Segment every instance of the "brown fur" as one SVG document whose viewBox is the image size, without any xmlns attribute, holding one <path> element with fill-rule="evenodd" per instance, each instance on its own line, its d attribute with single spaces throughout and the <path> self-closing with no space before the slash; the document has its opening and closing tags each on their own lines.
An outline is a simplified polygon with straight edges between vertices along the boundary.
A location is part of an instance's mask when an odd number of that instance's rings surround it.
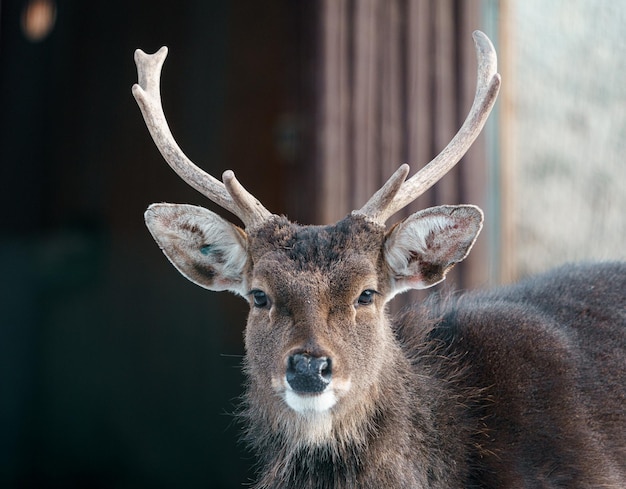
<svg viewBox="0 0 626 489">
<path fill-rule="evenodd" d="M 260 457 L 261 477 L 257 487 L 269 488 L 412 487 L 446 488 L 457 487 L 626 487 L 625 324 L 626 268 L 622 265 L 573 268 L 516 287 L 483 294 L 471 294 L 410 311 L 392 326 L 385 318 L 383 306 L 351 323 L 340 316 L 343 307 L 373 277 L 385 295 L 385 267 L 380 257 L 383 234 L 352 217 L 334 227 L 315 228 L 301 227 L 282 221 L 249 236 L 254 273 L 277 298 L 277 317 L 270 321 L 259 318 L 252 308 L 246 336 L 248 388 L 244 412 L 248 439 Z M 331 436 L 307 443 L 307 423 L 271 389 L 270 372 L 284 367 L 277 360 L 296 344 L 307 344 L 309 349 L 331 350 L 354 375 L 351 396 L 334 406 Z"/>
</svg>

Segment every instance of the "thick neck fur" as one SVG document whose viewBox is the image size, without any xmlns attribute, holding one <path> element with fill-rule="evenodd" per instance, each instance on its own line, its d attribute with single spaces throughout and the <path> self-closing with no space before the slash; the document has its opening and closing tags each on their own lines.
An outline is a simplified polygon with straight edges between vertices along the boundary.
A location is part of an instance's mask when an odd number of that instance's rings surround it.
<svg viewBox="0 0 626 489">
<path fill-rule="evenodd" d="M 394 341 L 394 350 L 385 369 L 381 373 L 381 378 L 349 413 L 306 419 L 300 414 L 286 410 L 279 412 L 264 412 L 262 399 L 265 393 L 256 391 L 254 384 L 250 385 L 245 399 L 243 415 L 247 431 L 246 438 L 259 457 L 260 479 L 255 487 L 259 489 L 296 488 L 442 488 L 459 487 L 465 475 L 465 454 L 459 451 L 458 446 L 466 446 L 467 440 L 459 439 L 466 436 L 461 408 L 454 390 L 454 381 L 449 385 L 435 373 L 430 373 L 426 364 L 422 373 L 409 363 L 400 342 Z M 315 441 L 309 432 L 320 429 L 319 438 Z M 433 350 L 424 342 L 421 350 Z M 411 348 L 415 347 L 416 340 L 411 338 Z"/>
</svg>

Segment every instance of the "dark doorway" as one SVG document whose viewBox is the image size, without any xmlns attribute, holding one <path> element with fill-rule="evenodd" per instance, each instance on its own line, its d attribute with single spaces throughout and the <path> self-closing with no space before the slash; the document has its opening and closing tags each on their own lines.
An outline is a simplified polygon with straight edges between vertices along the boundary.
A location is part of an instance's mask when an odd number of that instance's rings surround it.
<svg viewBox="0 0 626 489">
<path fill-rule="evenodd" d="M 150 53 L 167 44 L 170 52 L 163 71 L 162 95 L 173 134 L 191 158 L 217 177 L 225 168 L 235 168 L 243 183 L 276 214 L 285 211 L 284 175 L 299 172 L 294 146 L 304 91 L 300 85 L 302 26 L 308 23 L 298 8 L 283 1 L 133 1 L 68 2 L 8 0 L 0 3 L 0 165 L 4 211 L 0 237 L 0 257 L 3 273 L 0 309 L 0 483 L 1 487 L 201 488 L 238 487 L 252 479 L 252 457 L 238 441 L 240 429 L 233 416 L 242 388 L 241 361 L 246 305 L 233 295 L 208 293 L 183 279 L 166 261 L 142 224 L 142 213 L 151 202 L 168 201 L 213 206 L 174 176 L 154 147 L 129 89 L 136 80 L 133 51 L 139 47 Z M 30 33 L 27 15 L 44 15 L 51 12 L 49 32 Z"/>
</svg>

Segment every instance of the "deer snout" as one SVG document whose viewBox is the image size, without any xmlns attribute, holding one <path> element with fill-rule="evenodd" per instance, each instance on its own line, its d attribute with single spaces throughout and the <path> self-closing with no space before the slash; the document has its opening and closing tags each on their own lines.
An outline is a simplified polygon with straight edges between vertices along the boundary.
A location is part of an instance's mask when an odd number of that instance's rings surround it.
<svg viewBox="0 0 626 489">
<path fill-rule="evenodd" d="M 286 372 L 286 380 L 293 391 L 304 394 L 317 394 L 323 392 L 330 383 L 332 374 L 331 358 L 323 356 L 318 357 L 303 353 L 297 353 L 288 357 Z"/>
</svg>

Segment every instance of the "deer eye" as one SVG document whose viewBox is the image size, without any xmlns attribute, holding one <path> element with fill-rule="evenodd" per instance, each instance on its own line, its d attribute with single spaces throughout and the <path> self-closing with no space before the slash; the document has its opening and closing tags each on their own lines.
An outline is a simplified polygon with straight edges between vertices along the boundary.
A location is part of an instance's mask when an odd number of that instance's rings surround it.
<svg viewBox="0 0 626 489">
<path fill-rule="evenodd" d="M 365 289 L 360 295 L 357 301 L 358 306 L 359 305 L 369 305 L 373 303 L 374 297 L 377 292 L 373 290 L 369 289 Z"/>
<path fill-rule="evenodd" d="M 254 306 L 258 308 L 263 308 L 268 306 L 269 300 L 265 292 L 262 291 L 257 289 L 258 290 L 252 290 L 250 293 L 251 296 L 252 294 Z"/>
</svg>

